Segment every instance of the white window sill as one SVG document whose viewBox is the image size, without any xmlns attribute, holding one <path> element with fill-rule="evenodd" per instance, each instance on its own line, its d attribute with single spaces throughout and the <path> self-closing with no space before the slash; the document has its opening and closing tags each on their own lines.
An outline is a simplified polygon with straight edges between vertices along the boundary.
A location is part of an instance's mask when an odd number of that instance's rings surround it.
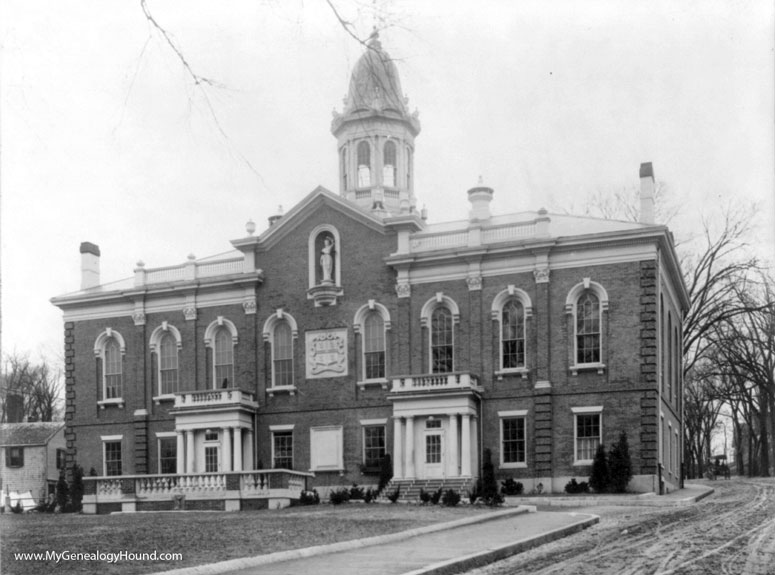
<svg viewBox="0 0 775 575">
<path fill-rule="evenodd" d="M 498 381 L 502 381 L 505 375 L 520 375 L 522 379 L 527 379 L 530 372 L 530 369 L 522 367 L 524 368 L 517 368 L 505 369 L 499 370 L 494 373 Z"/>
<path fill-rule="evenodd" d="M 573 466 L 589 466 L 593 464 L 593 460 L 581 460 L 577 461 L 574 461 Z"/>
<path fill-rule="evenodd" d="M 388 388 L 388 380 L 385 378 L 380 378 L 378 379 L 368 379 L 356 382 L 359 389 L 363 389 L 367 387 L 373 386 L 374 387 L 379 386 L 386 391 Z"/>
<path fill-rule="evenodd" d="M 100 409 L 104 409 L 108 406 L 116 406 L 123 409 L 125 403 L 123 398 L 114 398 L 98 401 L 97 404 L 99 405 Z"/>
<path fill-rule="evenodd" d="M 309 469 L 309 472 L 314 473 L 324 473 L 328 472 L 333 473 L 337 473 L 343 477 L 346 470 L 344 468 L 324 467 L 320 467 L 316 468 Z"/>
<path fill-rule="evenodd" d="M 164 395 L 155 396 L 152 398 L 155 404 L 158 405 L 163 401 L 173 401 L 174 403 L 175 398 L 175 394 L 162 394 Z"/>
<path fill-rule="evenodd" d="M 527 463 L 525 462 L 519 462 L 515 463 L 503 463 L 500 465 L 500 469 L 526 469 L 527 467 Z"/>
<path fill-rule="evenodd" d="M 598 362 L 599 363 L 577 364 L 570 366 L 570 370 L 572 375 L 576 376 L 581 371 L 592 371 L 596 370 L 598 374 L 604 374 L 605 372 L 606 365 Z"/>
<path fill-rule="evenodd" d="M 282 394 L 286 393 L 292 396 L 296 394 L 297 390 L 296 386 L 278 386 L 267 388 L 267 392 L 270 398 L 273 398 L 275 394 Z"/>
</svg>

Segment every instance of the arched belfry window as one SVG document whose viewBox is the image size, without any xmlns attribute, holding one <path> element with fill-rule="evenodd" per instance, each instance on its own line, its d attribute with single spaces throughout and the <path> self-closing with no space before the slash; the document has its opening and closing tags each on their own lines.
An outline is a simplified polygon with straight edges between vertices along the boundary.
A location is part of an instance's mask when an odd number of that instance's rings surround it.
<svg viewBox="0 0 775 575">
<path fill-rule="evenodd" d="M 492 319 L 497 322 L 498 350 L 498 360 L 497 364 L 499 372 L 527 372 L 527 321 L 532 315 L 532 305 L 529 295 L 524 291 L 510 284 L 507 288 L 495 296 L 491 309 Z"/>
<path fill-rule="evenodd" d="M 356 312 L 353 322 L 354 332 L 360 335 L 360 366 L 359 385 L 365 385 L 369 383 L 386 383 L 387 371 L 387 356 L 388 352 L 387 339 L 387 331 L 391 326 L 390 314 L 386 307 L 370 299 L 369 303 L 363 306 Z"/>
<path fill-rule="evenodd" d="M 96 339 L 94 347 L 94 353 L 100 368 L 100 399 L 98 403 L 103 407 L 107 404 L 116 404 L 123 405 L 123 357 L 126 351 L 125 343 L 121 334 L 107 327 Z"/>
<path fill-rule="evenodd" d="M 396 185 L 396 146 L 394 142 L 390 140 L 385 142 L 383 150 L 383 185 L 393 187 Z"/>
<path fill-rule="evenodd" d="M 596 368 L 599 373 L 603 372 L 605 358 L 604 354 L 605 348 L 606 319 L 608 306 L 608 295 L 602 285 L 585 278 L 583 282 L 573 287 L 568 294 L 566 301 L 566 312 L 569 316 L 572 323 L 568 332 L 573 336 L 570 344 L 571 362 L 571 371 L 575 374 L 579 369 L 590 368 Z"/>
<path fill-rule="evenodd" d="M 407 159 L 406 182 L 406 188 L 411 191 L 412 187 L 412 182 L 411 180 L 413 172 L 413 151 L 411 147 L 407 147 L 406 154 L 407 152 Z"/>
<path fill-rule="evenodd" d="M 358 187 L 362 188 L 371 186 L 371 148 L 369 142 L 365 141 L 361 141 L 358 145 L 357 150 L 357 163 Z"/>
<path fill-rule="evenodd" d="M 176 328 L 165 321 L 152 332 L 150 339 L 150 349 L 152 353 L 156 354 L 157 384 L 154 396 L 170 396 L 180 391 L 179 387 L 178 354 L 181 347 L 181 338 L 180 333 Z"/>
<path fill-rule="evenodd" d="M 436 297 L 426 302 L 421 312 L 421 319 L 423 326 L 428 328 L 427 343 L 427 352 L 429 363 L 429 372 L 434 373 L 448 373 L 455 370 L 455 327 L 459 322 L 459 310 L 456 303 L 450 298 L 439 291 Z"/>
<path fill-rule="evenodd" d="M 205 331 L 205 345 L 212 350 L 210 357 L 212 361 L 212 385 L 213 389 L 237 387 L 234 374 L 234 347 L 238 342 L 236 326 L 230 321 L 219 315 L 216 321 L 212 322 Z"/>
</svg>

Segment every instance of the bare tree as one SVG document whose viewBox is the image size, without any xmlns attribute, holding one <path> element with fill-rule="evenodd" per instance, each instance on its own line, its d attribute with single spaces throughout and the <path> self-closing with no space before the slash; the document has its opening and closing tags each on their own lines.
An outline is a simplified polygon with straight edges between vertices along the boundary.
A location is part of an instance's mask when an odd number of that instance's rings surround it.
<svg viewBox="0 0 775 575">
<path fill-rule="evenodd" d="M 60 417 L 62 369 L 52 368 L 46 361 L 34 362 L 25 354 L 5 355 L 3 366 L 3 372 L 0 376 L 0 422 L 4 423 L 15 420 L 40 421 L 52 421 Z"/>
</svg>

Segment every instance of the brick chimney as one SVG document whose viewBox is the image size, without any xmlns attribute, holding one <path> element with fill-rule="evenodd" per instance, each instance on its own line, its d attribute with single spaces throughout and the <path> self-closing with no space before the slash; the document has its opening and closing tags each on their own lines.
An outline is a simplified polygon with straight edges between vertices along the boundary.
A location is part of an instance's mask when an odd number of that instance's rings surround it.
<svg viewBox="0 0 775 575">
<path fill-rule="evenodd" d="M 100 283 L 100 251 L 98 245 L 88 242 L 82 242 L 80 246 L 81 260 L 81 289 L 83 290 L 98 286 Z"/>
<path fill-rule="evenodd" d="M 640 215 L 639 219 L 641 223 L 648 224 L 655 224 L 655 182 L 652 164 L 649 162 L 640 164 Z"/>
</svg>

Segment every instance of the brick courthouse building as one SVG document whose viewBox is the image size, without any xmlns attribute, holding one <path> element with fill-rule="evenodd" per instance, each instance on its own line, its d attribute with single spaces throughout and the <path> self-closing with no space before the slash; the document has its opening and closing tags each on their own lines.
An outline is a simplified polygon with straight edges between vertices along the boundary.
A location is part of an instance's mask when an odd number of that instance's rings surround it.
<svg viewBox="0 0 775 575">
<path fill-rule="evenodd" d="M 98 246 L 82 243 L 82 290 L 52 299 L 64 312 L 66 341 L 68 458 L 105 476 L 153 476 L 174 490 L 185 477 L 218 478 L 233 492 L 237 481 L 222 478 L 259 469 L 289 469 L 315 473 L 306 479 L 308 487 L 376 483 L 375 474 L 385 453 L 392 455 L 395 479 L 442 479 L 458 486 L 479 474 L 484 448 L 490 449 L 498 478 L 517 478 L 529 489 L 541 482 L 546 491 L 561 491 L 570 477 L 587 478 L 597 444 L 611 445 L 623 430 L 628 434 L 637 490 L 657 490 L 660 463 L 667 487 L 679 484 L 682 440 L 681 319 L 689 303 L 669 230 L 654 223 L 654 179 L 650 164 L 641 165 L 641 223 L 534 212 L 495 216 L 489 209 L 494 190 L 481 185 L 468 191 L 469 219 L 431 224 L 415 206 L 413 153 L 420 126 L 416 113 L 409 114 L 396 69 L 375 38 L 354 68 L 343 112 L 334 114 L 331 130 L 338 143 L 339 194 L 320 187 L 257 235 L 251 221 L 244 237 L 232 241 L 233 254 L 215 259 L 191 259 L 178 266 L 147 270 L 141 263 L 128 281 L 100 284 Z"/>
</svg>

